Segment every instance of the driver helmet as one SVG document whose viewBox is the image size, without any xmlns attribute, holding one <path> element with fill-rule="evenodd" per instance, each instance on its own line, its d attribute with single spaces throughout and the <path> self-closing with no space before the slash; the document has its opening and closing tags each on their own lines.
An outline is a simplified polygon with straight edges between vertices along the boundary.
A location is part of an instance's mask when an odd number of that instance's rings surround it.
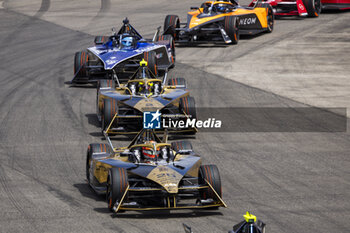
<svg viewBox="0 0 350 233">
<path fill-rule="evenodd" d="M 141 93 L 142 95 L 143 91 L 144 93 L 146 89 L 145 84 L 144 82 L 140 81 L 138 84 L 138 93 Z"/>
<path fill-rule="evenodd" d="M 217 4 L 216 8 L 217 12 L 225 13 L 224 12 L 226 11 L 226 7 L 225 4 Z"/>
<path fill-rule="evenodd" d="M 156 156 L 154 151 L 153 148 L 149 147 L 142 147 L 142 154 L 144 159 L 147 160 L 155 160 Z"/>
<path fill-rule="evenodd" d="M 152 82 L 148 82 L 147 88 L 150 92 L 151 91 L 154 89 L 154 83 Z"/>
<path fill-rule="evenodd" d="M 131 36 L 124 36 L 121 41 L 121 47 L 125 49 L 132 49 L 134 45 L 134 38 Z"/>
</svg>

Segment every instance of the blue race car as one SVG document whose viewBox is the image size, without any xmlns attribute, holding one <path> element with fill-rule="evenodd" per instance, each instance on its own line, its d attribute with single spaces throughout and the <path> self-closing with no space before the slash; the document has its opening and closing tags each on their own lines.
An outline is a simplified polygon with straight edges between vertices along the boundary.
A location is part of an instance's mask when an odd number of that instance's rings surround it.
<svg viewBox="0 0 350 233">
<path fill-rule="evenodd" d="M 100 79 L 108 79 L 123 83 L 127 81 L 137 70 L 139 66 L 139 62 L 143 59 L 147 61 L 148 65 L 156 77 L 159 72 L 165 71 L 170 68 L 174 67 L 175 59 L 175 46 L 174 41 L 171 35 L 159 35 L 159 27 L 152 39 L 144 39 L 129 23 L 127 18 L 123 20 L 123 25 L 117 34 L 113 28 L 112 31 L 114 32 L 112 36 L 95 36 L 95 46 L 87 48 L 85 51 L 76 52 L 74 62 L 74 77 L 71 83 L 76 84 L 96 83 Z"/>
</svg>

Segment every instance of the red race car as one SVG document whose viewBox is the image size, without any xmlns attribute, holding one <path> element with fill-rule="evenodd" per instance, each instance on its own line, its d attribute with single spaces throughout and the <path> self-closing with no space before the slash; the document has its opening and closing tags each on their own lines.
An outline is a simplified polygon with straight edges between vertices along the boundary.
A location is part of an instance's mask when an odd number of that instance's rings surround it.
<svg viewBox="0 0 350 233">
<path fill-rule="evenodd" d="M 299 16 L 318 17 L 321 11 L 322 3 L 321 5 L 321 0 L 264 0 L 261 2 L 268 3 L 273 7 L 274 15 L 278 17 L 289 16 Z M 249 6 L 253 7 L 256 4 L 258 4 L 262 1 L 258 0 L 253 0 L 253 2 L 251 2 Z M 325 0 L 328 1 L 339 1 L 337 0 Z M 350 3 L 350 0 L 339 0 L 342 1 L 349 1 Z"/>
<path fill-rule="evenodd" d="M 322 5 L 322 9 L 331 10 L 349 10 L 350 8 L 350 0 L 321 0 Z"/>
</svg>

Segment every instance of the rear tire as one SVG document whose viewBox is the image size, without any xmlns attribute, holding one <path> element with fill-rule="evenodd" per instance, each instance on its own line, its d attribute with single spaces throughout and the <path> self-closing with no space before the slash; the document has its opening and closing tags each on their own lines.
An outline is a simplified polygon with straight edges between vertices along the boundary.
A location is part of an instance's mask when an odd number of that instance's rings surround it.
<svg viewBox="0 0 350 233">
<path fill-rule="evenodd" d="M 122 168 L 111 168 L 108 173 L 107 186 L 107 191 L 106 198 L 109 210 L 112 211 L 115 204 L 120 201 L 124 194 L 127 188 L 128 184 L 128 175 L 126 169 Z"/>
<path fill-rule="evenodd" d="M 221 179 L 220 176 L 219 171 L 216 165 L 202 165 L 199 170 L 199 174 L 198 183 L 201 185 L 208 185 L 205 181 L 206 179 L 215 191 L 220 197 L 221 199 L 222 195 Z M 207 189 L 200 189 L 200 195 L 201 199 L 206 199 L 210 198 L 216 201 L 220 201 L 219 200 L 213 191 L 209 188 Z"/>
<path fill-rule="evenodd" d="M 168 81 L 168 85 L 175 86 L 178 88 L 185 89 L 187 88 L 187 83 L 185 79 L 180 77 L 176 78 L 170 78 Z"/>
<path fill-rule="evenodd" d="M 187 115 L 191 115 L 190 119 L 196 118 L 196 114 L 195 99 L 192 97 L 188 96 L 183 98 L 182 99 L 181 97 L 179 106 L 180 108 L 180 113 L 181 113 L 185 112 Z"/>
<path fill-rule="evenodd" d="M 171 53 L 171 59 L 170 59 L 172 64 L 171 67 L 172 69 L 175 65 L 175 43 L 174 39 L 172 35 L 166 34 L 167 35 L 163 35 L 159 36 L 157 41 L 169 41 Z"/>
<path fill-rule="evenodd" d="M 237 44 L 239 40 L 239 27 L 238 29 L 239 23 L 239 18 L 235 16 L 226 16 L 224 22 L 224 28 L 228 36 L 231 40 L 232 42 L 230 43 L 234 44 Z"/>
<path fill-rule="evenodd" d="M 180 28 L 180 21 L 178 16 L 176 15 L 167 15 L 164 22 L 164 26 L 163 31 L 164 29 L 165 34 L 169 34 L 172 35 L 176 42 L 177 39 L 178 40 L 179 33 L 174 29 L 179 28 Z"/>
<path fill-rule="evenodd" d="M 273 31 L 274 25 L 274 16 L 273 9 L 271 5 L 268 5 L 267 10 L 267 31 L 265 32 L 270 33 Z"/>
<path fill-rule="evenodd" d="M 308 15 L 308 17 L 318 17 L 321 11 L 322 5 L 321 0 L 303 0 L 303 2 L 307 11 Z"/>
<path fill-rule="evenodd" d="M 152 76 L 157 77 L 158 75 L 157 61 L 156 54 L 154 51 L 144 52 L 144 60 L 147 61 L 148 65 L 147 64 L 149 71 L 150 71 Z"/>
<path fill-rule="evenodd" d="M 75 52 L 74 67 L 74 73 L 75 77 L 80 77 L 85 78 L 88 76 L 87 71 L 85 67 L 88 62 L 88 53 L 85 51 Z"/>
<path fill-rule="evenodd" d="M 177 152 L 180 150 L 193 150 L 193 148 L 191 142 L 184 140 L 180 140 L 182 141 L 176 141 L 171 143 L 171 147 Z"/>
<path fill-rule="evenodd" d="M 193 97 L 187 96 L 188 97 L 181 98 L 179 103 L 180 113 L 181 115 L 184 111 L 186 114 L 186 115 L 191 116 L 188 118 L 192 119 L 196 118 L 196 113 L 195 100 Z M 193 128 L 190 127 L 186 129 L 190 131 L 188 131 L 183 133 L 185 135 L 195 135 L 197 131 Z"/>
<path fill-rule="evenodd" d="M 102 114 L 102 129 L 103 131 L 106 130 L 112 121 L 114 117 L 118 110 L 117 101 L 114 99 L 104 99 L 104 102 Z"/>
<path fill-rule="evenodd" d="M 100 45 L 106 43 L 109 39 L 109 37 L 107 36 L 96 36 L 94 40 L 95 45 Z"/>
</svg>

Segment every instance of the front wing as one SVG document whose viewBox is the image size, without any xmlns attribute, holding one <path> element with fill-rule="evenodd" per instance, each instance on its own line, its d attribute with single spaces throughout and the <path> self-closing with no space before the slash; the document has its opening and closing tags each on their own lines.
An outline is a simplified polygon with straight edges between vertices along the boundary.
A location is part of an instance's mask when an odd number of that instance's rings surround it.
<svg viewBox="0 0 350 233">
<path fill-rule="evenodd" d="M 155 206 L 139 206 L 134 203 L 126 203 L 126 197 L 134 192 L 142 192 L 147 193 L 147 192 L 151 193 L 159 191 L 160 192 L 165 191 L 160 188 L 135 188 L 128 186 L 123 195 L 119 203 L 118 201 L 113 208 L 113 211 L 116 213 L 121 210 L 137 211 L 141 210 L 145 211 L 146 210 L 163 210 L 186 209 L 198 209 L 216 207 L 227 207 L 227 206 L 221 197 L 217 193 L 207 180 L 205 180 L 207 184 L 203 186 L 195 185 L 191 187 L 187 186 L 178 188 L 179 192 L 191 189 L 193 190 L 206 189 L 211 189 L 216 196 L 217 201 L 211 200 L 213 201 L 197 201 L 191 205 L 191 203 L 185 204 L 179 204 L 176 197 L 180 194 L 174 194 L 166 196 L 166 202 L 163 207 Z"/>
</svg>

